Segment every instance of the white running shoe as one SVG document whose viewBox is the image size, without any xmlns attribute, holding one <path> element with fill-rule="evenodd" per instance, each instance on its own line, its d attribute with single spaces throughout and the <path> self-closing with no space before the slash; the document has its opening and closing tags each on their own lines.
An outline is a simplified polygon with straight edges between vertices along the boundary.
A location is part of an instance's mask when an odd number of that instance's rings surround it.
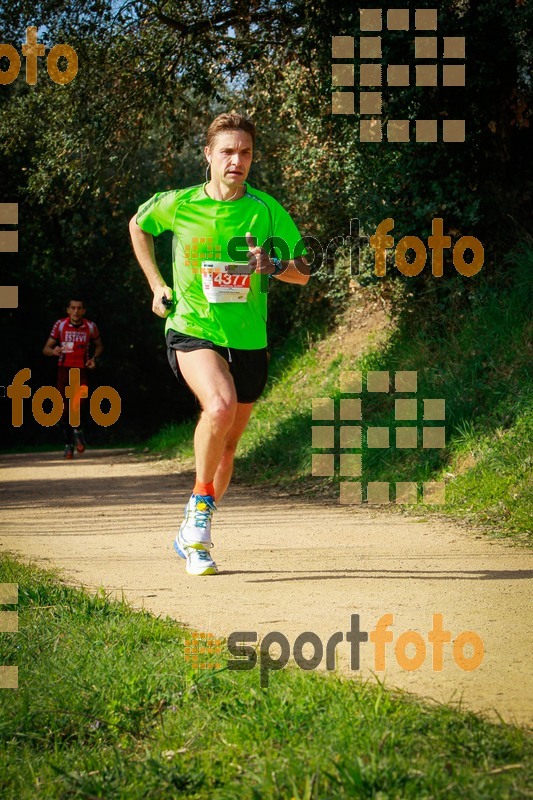
<svg viewBox="0 0 533 800">
<path fill-rule="evenodd" d="M 192 546 L 187 546 L 184 553 L 178 544 L 176 540 L 174 540 L 173 546 L 179 556 L 186 559 L 186 572 L 190 575 L 201 576 L 218 574 L 218 569 L 216 564 L 211 557 L 208 551 L 203 549 L 197 545 L 196 548 Z"/>
<path fill-rule="evenodd" d="M 209 496 L 197 495 L 192 494 L 185 508 L 185 516 L 174 542 L 174 548 L 180 557 L 186 559 L 186 570 L 189 575 L 207 575 L 218 574 L 218 568 L 208 552 L 212 546 L 210 530 L 212 513 L 216 508 L 213 498 Z"/>
</svg>

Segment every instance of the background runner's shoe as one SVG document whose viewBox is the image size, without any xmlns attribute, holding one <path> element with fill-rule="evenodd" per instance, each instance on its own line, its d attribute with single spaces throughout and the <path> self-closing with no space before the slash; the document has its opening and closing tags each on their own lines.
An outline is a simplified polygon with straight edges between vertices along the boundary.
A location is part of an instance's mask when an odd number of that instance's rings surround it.
<svg viewBox="0 0 533 800">
<path fill-rule="evenodd" d="M 64 451 L 64 457 L 67 459 L 73 459 L 73 455 L 74 447 L 73 445 L 66 445 Z"/>
<path fill-rule="evenodd" d="M 77 453 L 83 453 L 86 448 L 86 444 L 83 432 L 81 428 L 74 428 L 74 438 L 76 446 Z"/>
<path fill-rule="evenodd" d="M 211 557 L 208 551 L 198 546 L 195 547 L 188 545 L 184 553 L 176 540 L 173 541 L 174 548 L 180 557 L 186 559 L 186 572 L 191 575 L 201 576 L 218 574 L 218 569 L 215 563 Z"/>
</svg>

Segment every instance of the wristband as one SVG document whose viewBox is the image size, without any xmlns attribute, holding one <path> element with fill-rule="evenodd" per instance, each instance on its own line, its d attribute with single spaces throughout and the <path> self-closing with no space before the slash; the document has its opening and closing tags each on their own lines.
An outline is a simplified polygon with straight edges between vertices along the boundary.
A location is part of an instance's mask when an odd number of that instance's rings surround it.
<svg viewBox="0 0 533 800">
<path fill-rule="evenodd" d="M 276 276 L 281 273 L 284 269 L 283 265 L 281 260 L 275 257 L 274 257 L 270 259 L 272 264 L 274 265 L 274 271 L 268 275 L 270 279 Z"/>
</svg>

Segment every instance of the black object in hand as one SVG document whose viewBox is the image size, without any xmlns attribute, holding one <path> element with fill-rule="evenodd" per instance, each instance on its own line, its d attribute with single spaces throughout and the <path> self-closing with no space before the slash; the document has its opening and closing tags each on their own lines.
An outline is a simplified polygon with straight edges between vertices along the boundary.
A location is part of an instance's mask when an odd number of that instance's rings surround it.
<svg viewBox="0 0 533 800">
<path fill-rule="evenodd" d="M 167 309 L 171 309 L 173 304 L 171 299 L 170 299 L 165 296 L 164 295 L 161 299 L 161 301 L 163 304 Z"/>
</svg>

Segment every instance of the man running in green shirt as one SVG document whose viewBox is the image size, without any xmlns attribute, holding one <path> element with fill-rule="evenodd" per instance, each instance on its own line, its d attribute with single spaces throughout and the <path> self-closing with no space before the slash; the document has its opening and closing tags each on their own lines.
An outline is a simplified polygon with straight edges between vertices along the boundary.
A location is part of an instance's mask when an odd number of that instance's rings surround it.
<svg viewBox="0 0 533 800">
<path fill-rule="evenodd" d="M 153 292 L 152 310 L 166 320 L 166 337 L 170 364 L 177 378 L 184 381 L 198 398 L 202 411 L 194 435 L 196 482 L 173 547 L 186 562 L 186 571 L 194 575 L 212 575 L 219 571 L 211 557 L 211 517 L 230 482 L 237 443 L 246 427 L 254 404 L 265 388 L 268 365 L 266 328 L 268 279 L 274 278 L 283 282 L 305 285 L 310 277 L 302 239 L 291 217 L 275 199 L 245 183 L 253 159 L 255 125 L 237 113 L 219 115 L 209 127 L 204 151 L 211 173 L 209 182 L 190 188 L 158 193 L 141 206 L 130 222 L 130 231 L 135 254 Z M 165 284 L 155 259 L 153 237 L 167 230 L 173 231 L 173 290 Z M 274 245 L 281 258 L 270 256 Z"/>
</svg>

